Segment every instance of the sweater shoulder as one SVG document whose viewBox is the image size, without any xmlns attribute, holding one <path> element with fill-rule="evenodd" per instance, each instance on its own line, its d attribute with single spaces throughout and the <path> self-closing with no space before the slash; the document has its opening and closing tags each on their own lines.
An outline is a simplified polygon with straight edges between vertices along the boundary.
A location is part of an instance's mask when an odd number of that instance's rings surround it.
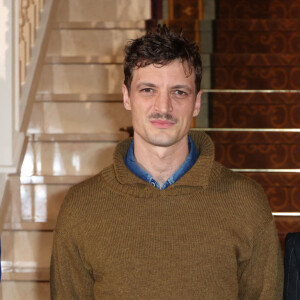
<svg viewBox="0 0 300 300">
<path fill-rule="evenodd" d="M 56 227 L 56 231 L 62 228 L 71 228 L 84 223 L 86 219 L 90 214 L 96 202 L 99 207 L 102 196 L 101 196 L 105 191 L 106 185 L 102 175 L 103 175 L 103 172 L 108 172 L 112 167 L 111 165 L 103 170 L 99 173 L 71 187 L 67 193 L 64 199 L 60 208 L 57 220 Z"/>
<path fill-rule="evenodd" d="M 216 184 L 216 188 L 223 194 L 226 199 L 226 201 L 230 201 L 232 205 L 229 207 L 236 207 L 237 212 L 250 218 L 255 218 L 264 222 L 269 222 L 273 219 L 269 202 L 261 185 L 252 179 L 242 174 L 232 171 L 221 165 L 221 169 L 219 178 Z"/>
</svg>

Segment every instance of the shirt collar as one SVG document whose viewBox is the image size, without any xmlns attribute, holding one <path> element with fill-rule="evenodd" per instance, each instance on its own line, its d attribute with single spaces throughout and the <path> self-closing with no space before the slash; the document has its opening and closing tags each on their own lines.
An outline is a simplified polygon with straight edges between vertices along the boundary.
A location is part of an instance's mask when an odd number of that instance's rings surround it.
<svg viewBox="0 0 300 300">
<path fill-rule="evenodd" d="M 132 140 L 128 149 L 127 154 L 124 160 L 124 162 L 128 169 L 138 177 L 154 186 L 158 189 L 164 190 L 165 189 L 180 179 L 194 164 L 197 161 L 199 154 L 195 144 L 190 136 L 188 136 L 188 141 L 189 153 L 186 159 L 176 172 L 168 178 L 161 188 L 153 177 L 139 166 L 136 161 L 134 154 L 134 141 Z"/>
</svg>

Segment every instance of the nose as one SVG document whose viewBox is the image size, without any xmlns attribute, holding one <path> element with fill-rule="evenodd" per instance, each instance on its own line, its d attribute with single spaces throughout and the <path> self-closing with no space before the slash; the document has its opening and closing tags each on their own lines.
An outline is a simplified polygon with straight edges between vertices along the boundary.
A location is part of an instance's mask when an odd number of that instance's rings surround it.
<svg viewBox="0 0 300 300">
<path fill-rule="evenodd" d="M 172 100 L 168 92 L 164 92 L 166 93 L 161 93 L 158 95 L 157 96 L 155 100 L 154 107 L 155 111 L 162 113 L 167 113 L 172 112 L 173 108 L 172 104 Z"/>
</svg>

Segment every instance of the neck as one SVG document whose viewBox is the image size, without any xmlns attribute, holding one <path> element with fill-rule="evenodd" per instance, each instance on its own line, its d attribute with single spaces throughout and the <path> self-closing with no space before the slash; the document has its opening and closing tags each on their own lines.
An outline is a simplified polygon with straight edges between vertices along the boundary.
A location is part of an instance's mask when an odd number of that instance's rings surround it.
<svg viewBox="0 0 300 300">
<path fill-rule="evenodd" d="M 163 147 L 152 145 L 146 142 L 139 137 L 135 135 L 134 138 L 134 154 L 138 165 L 142 168 L 148 173 L 162 186 L 171 175 L 174 174 L 187 158 L 189 152 L 188 147 L 188 136 L 185 137 L 177 143 L 171 146 L 167 147 Z"/>
</svg>

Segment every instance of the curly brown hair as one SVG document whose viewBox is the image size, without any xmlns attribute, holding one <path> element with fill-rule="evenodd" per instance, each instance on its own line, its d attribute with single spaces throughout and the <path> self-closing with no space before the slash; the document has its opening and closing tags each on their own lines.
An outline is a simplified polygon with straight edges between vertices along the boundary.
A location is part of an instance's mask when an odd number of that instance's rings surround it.
<svg viewBox="0 0 300 300">
<path fill-rule="evenodd" d="M 189 69 L 189 76 L 194 69 L 195 77 L 196 94 L 200 91 L 200 87 L 202 76 L 202 63 L 198 45 L 194 42 L 188 41 L 183 35 L 182 30 L 178 33 L 170 29 L 165 25 L 158 25 L 155 31 L 149 31 L 142 37 L 129 41 L 125 47 L 124 70 L 124 74 L 125 78 L 124 81 L 129 93 L 132 80 L 134 68 L 138 68 L 145 67 L 151 64 L 158 66 L 163 66 L 177 59 L 179 59 L 182 63 L 187 62 Z"/>
</svg>

